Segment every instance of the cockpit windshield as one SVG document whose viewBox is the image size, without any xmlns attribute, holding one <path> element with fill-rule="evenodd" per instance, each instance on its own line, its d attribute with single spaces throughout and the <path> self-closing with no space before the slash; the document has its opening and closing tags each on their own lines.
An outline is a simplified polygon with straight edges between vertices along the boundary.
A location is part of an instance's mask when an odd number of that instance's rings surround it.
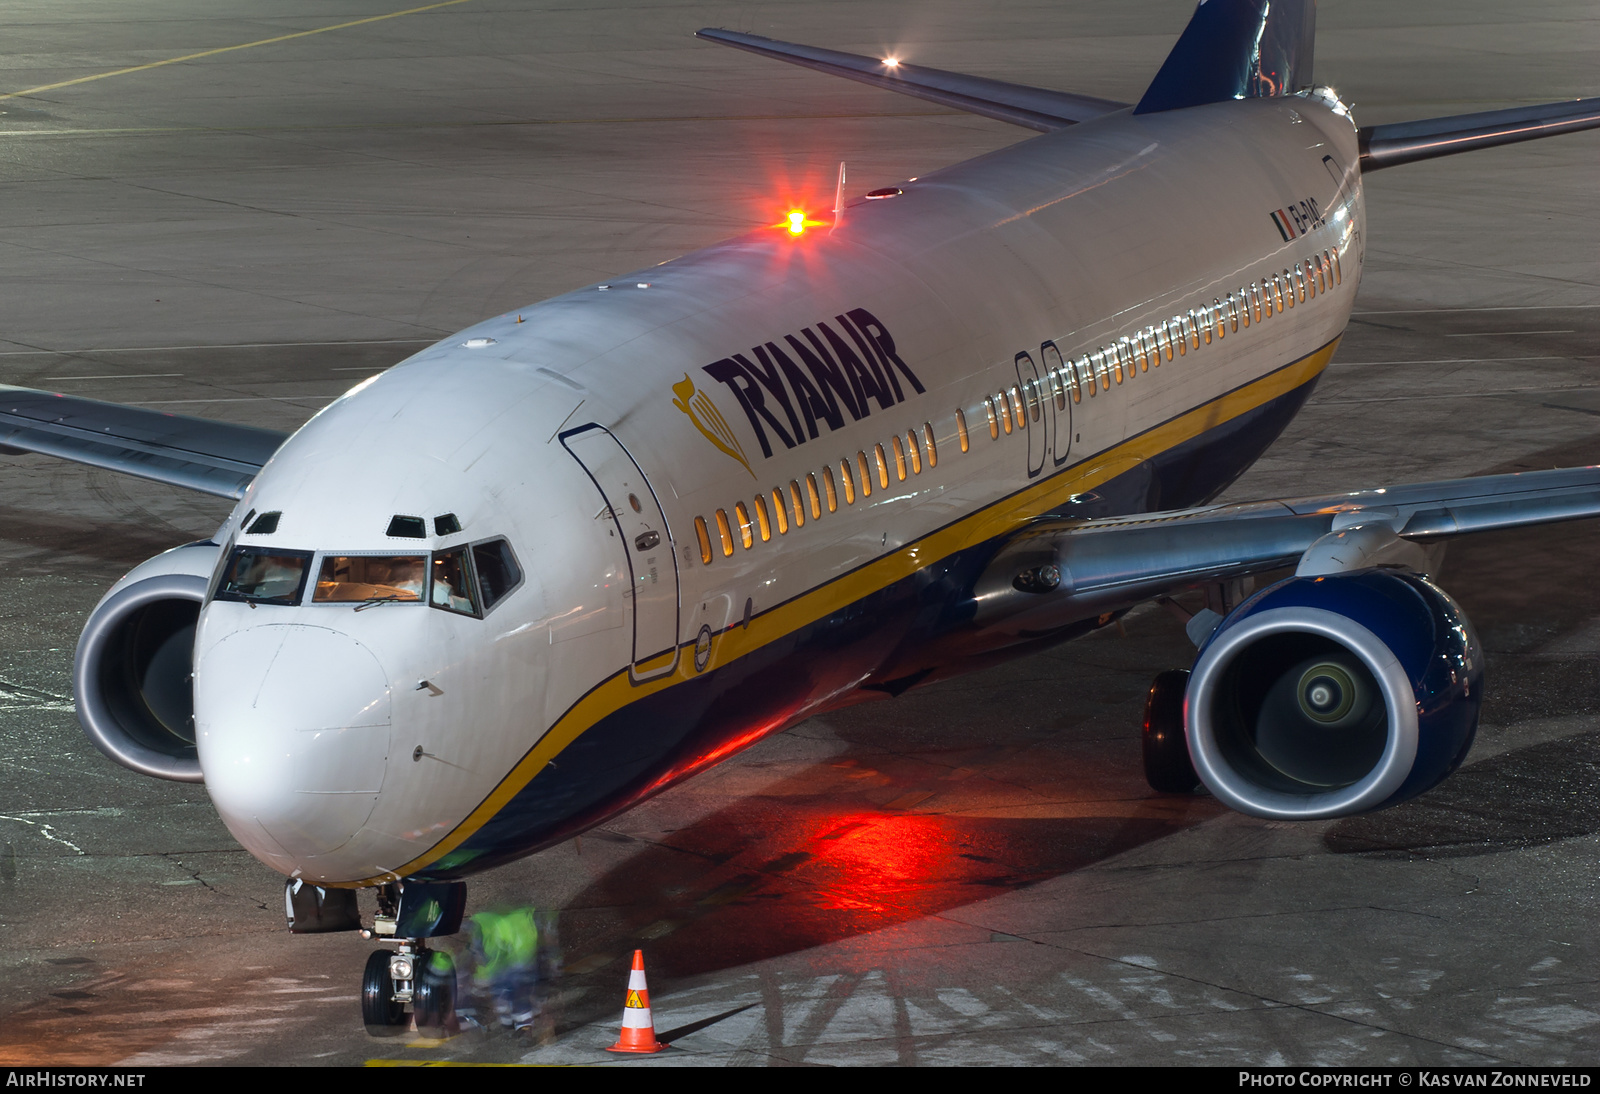
<svg viewBox="0 0 1600 1094">
<path fill-rule="evenodd" d="M 503 537 L 437 551 L 401 555 L 321 554 L 309 602 L 317 604 L 354 604 L 358 609 L 390 602 L 424 603 L 441 610 L 481 618 L 521 584 L 524 576 L 508 542 Z M 233 550 L 215 593 L 215 600 L 297 606 L 302 600 L 315 553 L 242 545 Z"/>
<path fill-rule="evenodd" d="M 342 556 L 330 555 L 323 558 L 313 595 L 313 602 L 421 601 L 427 573 L 427 555 L 385 556 Z"/>
<path fill-rule="evenodd" d="M 299 600 L 312 553 L 259 547 L 237 547 L 216 591 L 216 599 L 257 603 L 294 604 Z"/>
</svg>

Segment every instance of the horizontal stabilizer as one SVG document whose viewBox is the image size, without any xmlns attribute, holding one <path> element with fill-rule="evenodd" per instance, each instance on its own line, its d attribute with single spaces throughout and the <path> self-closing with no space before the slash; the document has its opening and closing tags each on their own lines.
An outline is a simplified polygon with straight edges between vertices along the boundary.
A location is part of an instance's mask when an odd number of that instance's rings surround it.
<svg viewBox="0 0 1600 1094">
<path fill-rule="evenodd" d="M 908 64 L 886 65 L 882 59 L 773 40 L 764 37 L 708 27 L 695 33 L 697 37 L 968 112 L 1047 133 L 1124 108 L 1130 104 L 1011 83 Z"/>
<path fill-rule="evenodd" d="M 1600 127 L 1600 96 L 1531 106 L 1360 128 L 1360 167 L 1365 172 L 1446 155 Z"/>
<path fill-rule="evenodd" d="M 0 384 L 0 451 L 37 453 L 52 456 L 218 496 L 237 499 L 288 435 L 278 432 Z"/>
</svg>

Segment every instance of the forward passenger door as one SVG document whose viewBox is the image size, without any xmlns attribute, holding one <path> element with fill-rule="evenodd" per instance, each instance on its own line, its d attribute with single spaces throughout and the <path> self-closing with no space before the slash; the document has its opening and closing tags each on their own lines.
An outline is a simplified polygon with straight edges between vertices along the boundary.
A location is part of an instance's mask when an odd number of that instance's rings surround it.
<svg viewBox="0 0 1600 1094">
<path fill-rule="evenodd" d="M 598 424 L 591 423 L 561 434 L 562 443 L 592 479 L 615 527 L 628 568 L 633 615 L 633 653 L 631 675 L 637 681 L 668 674 L 676 668 L 679 628 L 679 590 L 676 553 L 666 518 L 655 493 L 635 460 L 613 434 Z"/>
</svg>

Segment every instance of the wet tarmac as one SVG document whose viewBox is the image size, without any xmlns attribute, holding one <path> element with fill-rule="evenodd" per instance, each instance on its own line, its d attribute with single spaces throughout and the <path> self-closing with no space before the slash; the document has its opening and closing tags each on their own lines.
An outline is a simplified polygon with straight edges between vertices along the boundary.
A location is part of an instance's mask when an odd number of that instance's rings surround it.
<svg viewBox="0 0 1600 1094">
<path fill-rule="evenodd" d="M 1075 645 L 796 726 L 577 840 L 472 881 L 469 909 L 530 904 L 557 911 L 564 968 L 531 1031 L 370 1038 L 355 1001 L 368 946 L 353 936 L 288 936 L 280 880 L 233 844 L 200 788 L 145 779 L 105 761 L 76 728 L 70 697 L 71 652 L 86 613 L 117 575 L 165 547 L 210 533 L 227 506 L 160 486 L 27 456 L 0 458 L 0 977 L 0 1063 L 346 1063 L 429 1060 L 660 1064 L 1199 1063 L 1228 1064 L 1594 1063 L 1600 1046 L 1600 948 L 1594 939 L 1600 819 L 1600 602 L 1593 521 L 1454 542 L 1440 579 L 1465 607 L 1490 655 L 1483 728 L 1466 768 L 1422 799 L 1376 815 L 1303 825 L 1264 822 L 1144 788 L 1136 727 L 1149 678 L 1192 654 L 1171 616 L 1152 608 Z M 1188 16 L 1189 4 L 621 4 L 587 10 L 470 1 L 0 101 L 0 381 L 288 429 L 358 380 L 475 319 L 663 259 L 771 218 L 796 194 L 829 192 L 839 159 L 862 190 L 1012 142 L 1020 131 L 691 41 L 686 32 L 708 23 L 858 51 L 912 45 L 926 64 L 1135 99 Z M 1229 496 L 1239 499 L 1600 461 L 1600 255 L 1593 221 L 1600 136 L 1586 134 L 1386 171 L 1369 179 L 1368 270 L 1347 340 L 1306 411 Z M 1594 94 L 1600 20 L 1583 4 L 1328 4 L 1319 12 L 1318 73 L 1352 98 L 1363 123 Z M 403 6 L 249 8 L 164 1 L 140 7 L 0 5 L 0 94 L 383 14 Z M 657 1026 L 676 1047 L 649 1059 L 611 1057 L 629 954 L 646 950 Z"/>
</svg>

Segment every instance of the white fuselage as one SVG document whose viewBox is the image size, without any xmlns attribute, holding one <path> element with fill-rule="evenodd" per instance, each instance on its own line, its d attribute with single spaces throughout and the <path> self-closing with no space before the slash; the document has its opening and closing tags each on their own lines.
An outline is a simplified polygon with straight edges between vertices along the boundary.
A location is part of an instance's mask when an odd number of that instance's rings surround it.
<svg viewBox="0 0 1600 1094">
<path fill-rule="evenodd" d="M 1335 101 L 1315 94 L 1098 119 L 903 184 L 901 195 L 849 205 L 837 229 L 761 230 L 602 286 L 591 286 L 462 331 L 359 386 L 313 418 L 265 466 L 222 531 L 226 547 L 260 545 L 314 552 L 313 581 L 325 556 L 414 555 L 505 537 L 523 580 L 480 618 L 414 603 L 206 603 L 195 642 L 195 721 L 204 780 L 228 828 L 256 856 L 284 873 L 339 884 L 415 875 L 453 877 L 561 839 L 782 726 L 847 700 L 871 680 L 958 669 L 930 654 L 941 633 L 901 610 L 898 589 L 934 589 L 966 559 L 1038 515 L 1078 502 L 1086 515 L 1192 505 L 1216 492 L 1260 450 L 1190 481 L 1172 470 L 1232 422 L 1275 435 L 1270 409 L 1305 398 L 1346 324 L 1359 277 L 1362 210 L 1354 126 Z M 425 539 L 387 536 L 395 515 L 423 518 Z M 272 534 L 241 532 L 247 513 L 282 512 Z M 803 348 L 839 367 L 832 390 L 804 358 Z M 1291 307 L 1261 302 L 1286 273 Z M 448 513 L 461 530 L 438 535 L 435 518 Z"/>
</svg>

